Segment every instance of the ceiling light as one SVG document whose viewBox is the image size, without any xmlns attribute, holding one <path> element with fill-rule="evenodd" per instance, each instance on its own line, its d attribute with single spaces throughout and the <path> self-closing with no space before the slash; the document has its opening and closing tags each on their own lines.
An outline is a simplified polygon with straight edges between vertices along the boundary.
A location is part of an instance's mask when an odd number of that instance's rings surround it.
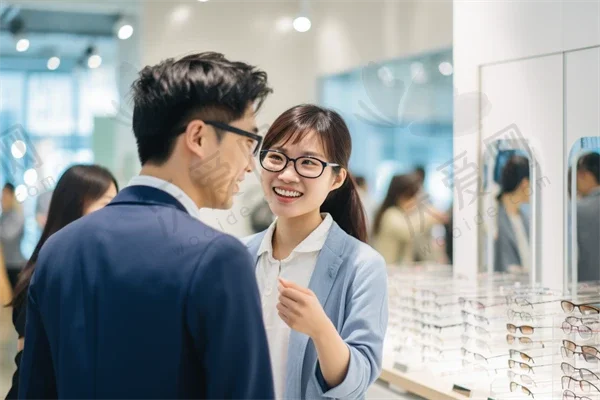
<svg viewBox="0 0 600 400">
<path fill-rule="evenodd" d="M 301 32 L 307 32 L 311 27 L 311 22 L 309 18 L 302 16 L 296 18 L 293 22 L 293 26 L 296 31 Z"/>
<path fill-rule="evenodd" d="M 23 141 L 19 140 L 17 140 L 12 144 L 11 149 L 11 153 L 15 159 L 21 159 L 25 154 L 27 150 L 27 146 L 26 145 Z"/>
<path fill-rule="evenodd" d="M 88 59 L 88 66 L 90 69 L 94 69 L 98 68 L 101 64 L 102 62 L 102 58 L 97 54 L 92 54 Z"/>
<path fill-rule="evenodd" d="M 118 34 L 118 38 L 122 40 L 125 40 L 130 38 L 133 34 L 134 29 L 133 28 L 130 24 L 125 24 L 119 28 Z"/>
<path fill-rule="evenodd" d="M 445 62 L 440 63 L 438 68 L 441 74 L 445 76 L 449 76 L 452 75 L 453 71 L 453 68 L 451 63 L 445 61 Z"/>
<path fill-rule="evenodd" d="M 207 2 L 210 0 L 197 0 L 200 2 Z"/>
<path fill-rule="evenodd" d="M 52 71 L 57 69 L 60 65 L 61 60 L 60 59 L 60 58 L 55 56 L 50 58 L 49 59 L 47 63 L 47 68 Z"/>
<path fill-rule="evenodd" d="M 28 50 L 30 46 L 30 43 L 28 39 L 24 38 L 20 39 L 19 39 L 16 44 L 16 50 L 19 52 L 24 52 Z"/>
<path fill-rule="evenodd" d="M 38 177 L 37 171 L 36 170 L 32 168 L 33 169 L 28 169 L 24 174 L 24 182 L 29 186 L 34 186 L 37 181 Z"/>
<path fill-rule="evenodd" d="M 121 40 L 126 40 L 130 38 L 134 33 L 134 29 L 132 23 L 128 19 L 124 17 L 120 17 L 115 24 L 113 29 L 117 36 Z"/>
</svg>

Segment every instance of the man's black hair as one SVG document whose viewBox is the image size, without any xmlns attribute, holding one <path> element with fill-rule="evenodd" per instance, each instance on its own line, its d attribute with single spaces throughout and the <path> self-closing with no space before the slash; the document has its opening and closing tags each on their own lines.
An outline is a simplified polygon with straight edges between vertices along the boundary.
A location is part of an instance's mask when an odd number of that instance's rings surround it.
<svg viewBox="0 0 600 400">
<path fill-rule="evenodd" d="M 14 184 L 10 183 L 5 183 L 4 187 L 3 185 L 3 190 L 9 190 L 13 195 L 15 192 L 15 188 Z"/>
<path fill-rule="evenodd" d="M 596 182 L 600 184 L 600 153 L 595 152 L 591 152 L 586 154 L 579 159 L 578 164 L 578 170 L 584 170 L 590 172 L 596 178 Z"/>
<path fill-rule="evenodd" d="M 149 162 L 159 165 L 167 161 L 173 150 L 176 139 L 183 132 L 188 123 L 194 119 L 209 119 L 227 123 L 242 118 L 249 105 L 253 104 L 257 112 L 267 95 L 272 92 L 267 83 L 267 74 L 253 66 L 240 62 L 229 61 L 222 54 L 213 52 L 204 52 L 187 56 L 178 60 L 168 59 L 154 66 L 147 66 L 139 73 L 139 77 L 132 85 L 134 109 L 133 114 L 133 130 L 137 143 L 139 157 L 142 165 Z"/>
</svg>

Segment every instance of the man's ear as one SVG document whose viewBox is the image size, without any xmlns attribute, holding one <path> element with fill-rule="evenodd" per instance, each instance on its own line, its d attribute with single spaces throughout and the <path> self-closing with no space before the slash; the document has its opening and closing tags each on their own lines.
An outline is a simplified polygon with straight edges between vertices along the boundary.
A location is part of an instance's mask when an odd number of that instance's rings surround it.
<svg viewBox="0 0 600 400">
<path fill-rule="evenodd" d="M 347 173 L 346 169 L 342 168 L 341 167 L 339 174 L 336 175 L 333 183 L 332 186 L 331 190 L 335 190 L 342 186 L 347 178 Z"/>
<path fill-rule="evenodd" d="M 207 133 L 207 125 L 203 121 L 199 120 L 193 120 L 189 122 L 184 133 L 183 132 L 185 146 L 192 152 L 198 156 L 201 157 L 206 155 Z"/>
</svg>

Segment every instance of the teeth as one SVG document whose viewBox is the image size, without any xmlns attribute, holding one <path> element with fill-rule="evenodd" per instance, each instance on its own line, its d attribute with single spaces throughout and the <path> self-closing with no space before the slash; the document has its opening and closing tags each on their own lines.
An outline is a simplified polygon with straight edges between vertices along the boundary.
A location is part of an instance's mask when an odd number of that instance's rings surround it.
<svg viewBox="0 0 600 400">
<path fill-rule="evenodd" d="M 277 188 L 274 189 L 276 193 L 282 196 L 289 197 L 299 197 L 303 194 L 302 193 L 295 191 L 290 191 L 284 190 Z"/>
</svg>

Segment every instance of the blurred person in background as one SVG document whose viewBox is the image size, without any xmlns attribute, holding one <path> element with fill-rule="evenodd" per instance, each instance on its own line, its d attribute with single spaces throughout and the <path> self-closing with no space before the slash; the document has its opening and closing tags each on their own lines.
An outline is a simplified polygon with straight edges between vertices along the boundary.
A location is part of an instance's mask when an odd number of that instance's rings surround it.
<svg viewBox="0 0 600 400">
<path fill-rule="evenodd" d="M 576 174 L 577 180 L 577 190 L 579 197 L 577 201 L 577 231 L 578 253 L 578 281 L 596 281 L 600 280 L 600 154 L 596 152 L 592 152 L 582 156 L 578 161 Z"/>
<path fill-rule="evenodd" d="M 513 155 L 507 161 L 502 172 L 500 180 L 500 192 L 497 198 L 498 202 L 497 231 L 495 241 L 494 260 L 494 270 L 502 272 L 530 272 L 531 262 L 529 235 L 529 219 L 522 209 L 523 204 L 529 204 L 531 192 L 529 160 L 525 156 Z"/>
<path fill-rule="evenodd" d="M 24 267 L 26 260 L 22 254 L 21 249 L 21 244 L 24 234 L 25 220 L 22 208 L 18 202 L 15 193 L 15 187 L 10 183 L 6 183 L 2 189 L 1 202 L 2 213 L 0 215 L 0 243 L 9 280 L 13 290 L 17 283 L 18 275 Z"/>
<path fill-rule="evenodd" d="M 11 304 L 13 308 L 13 322 L 19 338 L 18 352 L 15 358 L 17 369 L 13 376 L 12 386 L 7 395 L 6 399 L 18 399 L 18 392 L 19 370 L 24 342 L 26 315 L 27 293 L 40 251 L 42 247 L 49 237 L 67 225 L 81 217 L 106 206 L 116 195 L 118 190 L 118 185 L 113 175 L 105 168 L 95 165 L 76 165 L 67 169 L 59 180 L 49 206 L 47 218 L 42 234 L 26 266 L 21 273 L 13 295 L 13 300 Z"/>
<path fill-rule="evenodd" d="M 415 230 L 414 239 L 414 249 L 415 253 L 414 258 L 414 262 L 435 263 L 446 263 L 448 258 L 446 257 L 445 245 L 441 246 L 436 239 L 434 241 L 433 228 L 438 223 L 434 223 Z M 415 166 L 414 174 L 418 177 L 420 184 L 420 189 L 418 205 L 421 208 L 420 213 L 429 212 L 427 211 L 434 208 L 431 202 L 430 196 L 425 187 L 426 177 L 425 167 L 421 165 Z"/>
<path fill-rule="evenodd" d="M 52 197 L 53 191 L 46 191 L 38 196 L 36 204 L 36 211 L 35 209 L 36 217 L 36 221 L 40 230 L 44 231 L 43 230 L 46 223 L 49 210 L 50 202 Z"/>
<path fill-rule="evenodd" d="M 374 223 L 373 240 L 373 245 L 384 257 L 388 264 L 411 264 L 415 262 L 417 236 L 429 231 L 434 224 L 446 223 L 448 218 L 445 213 L 437 210 L 430 205 L 419 203 L 423 198 L 421 191 L 421 179 L 416 173 L 401 175 L 397 175 L 392 178 L 387 194 L 382 205 L 377 212 Z M 424 251 L 431 251 L 430 247 Z"/>
<path fill-rule="evenodd" d="M 354 175 L 355 183 L 356 181 L 358 193 L 364 208 L 368 233 L 370 235 L 372 231 L 372 227 L 376 211 L 377 211 L 377 206 L 375 201 L 369 193 L 369 189 L 368 184 L 364 176 L 358 175 Z"/>
<path fill-rule="evenodd" d="M 265 72 L 245 63 L 227 60 L 221 53 L 202 52 L 175 59 L 170 58 L 142 69 L 132 86 L 133 110 L 133 128 L 141 170 L 109 205 L 74 222 L 52 235 L 40 252 L 29 288 L 27 308 L 26 343 L 22 357 L 19 390 L 19 398 L 209 398 L 218 399 L 273 398 L 273 384 L 259 294 L 251 258 L 246 248 L 238 239 L 210 227 L 200 221 L 200 208 L 230 209 L 247 173 L 251 172 L 262 140 L 256 124 L 256 113 L 271 92 Z"/>
</svg>

